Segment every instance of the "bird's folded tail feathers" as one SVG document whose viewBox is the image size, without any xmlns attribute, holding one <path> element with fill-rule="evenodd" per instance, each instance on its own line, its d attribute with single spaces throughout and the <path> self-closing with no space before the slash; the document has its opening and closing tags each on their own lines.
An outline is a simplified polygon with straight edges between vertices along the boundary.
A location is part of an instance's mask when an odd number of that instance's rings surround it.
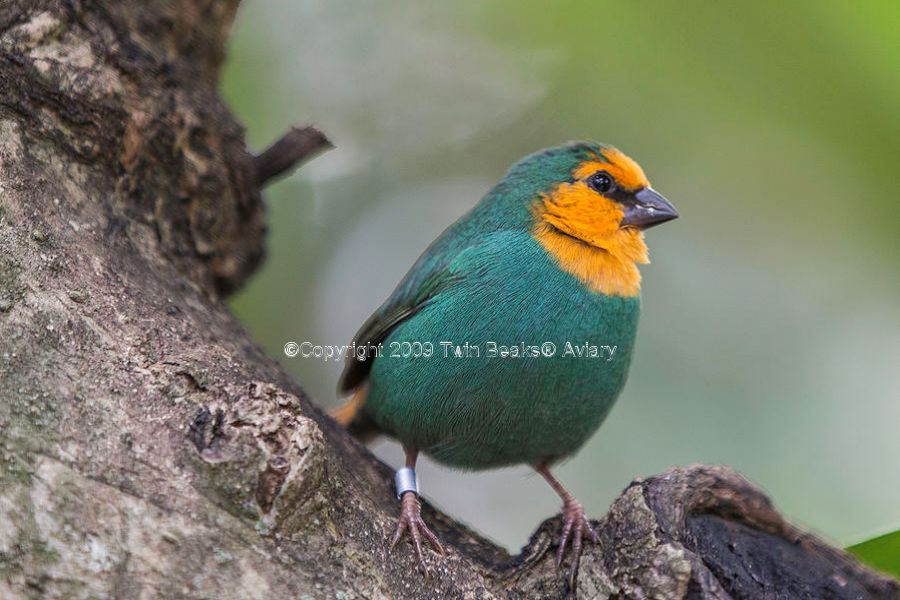
<svg viewBox="0 0 900 600">
<path fill-rule="evenodd" d="M 367 387 L 366 385 L 362 385 L 355 390 L 349 400 L 343 404 L 329 411 L 329 415 L 344 427 L 347 428 L 357 415 L 365 402 Z"/>
<path fill-rule="evenodd" d="M 362 441 L 367 441 L 379 433 L 378 428 L 372 420 L 361 412 L 362 408 L 366 401 L 367 385 L 364 384 L 356 389 L 348 401 L 341 405 L 329 411 L 329 415 L 347 429 L 349 433 Z"/>
</svg>

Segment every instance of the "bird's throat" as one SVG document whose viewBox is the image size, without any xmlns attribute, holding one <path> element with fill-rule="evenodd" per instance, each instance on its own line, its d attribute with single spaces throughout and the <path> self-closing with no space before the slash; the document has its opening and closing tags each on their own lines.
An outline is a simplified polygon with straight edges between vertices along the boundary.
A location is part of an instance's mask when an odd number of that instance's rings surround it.
<svg viewBox="0 0 900 600">
<path fill-rule="evenodd" d="M 646 247 L 639 233 L 629 240 L 627 252 L 623 252 L 618 248 L 612 247 L 608 249 L 595 246 L 557 228 L 538 217 L 532 235 L 557 263 L 561 269 L 575 277 L 592 292 L 610 296 L 635 297 L 640 293 L 641 274 L 635 262 L 646 262 Z"/>
</svg>

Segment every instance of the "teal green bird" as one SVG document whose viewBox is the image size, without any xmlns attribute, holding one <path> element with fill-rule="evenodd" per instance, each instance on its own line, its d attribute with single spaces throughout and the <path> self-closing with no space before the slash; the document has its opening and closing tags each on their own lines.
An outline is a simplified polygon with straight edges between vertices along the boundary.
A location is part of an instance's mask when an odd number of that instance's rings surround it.
<svg viewBox="0 0 900 600">
<path fill-rule="evenodd" d="M 419 452 L 454 468 L 477 470 L 531 464 L 563 499 L 563 529 L 556 560 L 560 565 L 570 540 L 573 554 L 568 578 L 573 586 L 584 537 L 598 541 L 581 505 L 548 471 L 553 464 L 575 453 L 600 426 L 623 388 L 631 359 L 640 309 L 640 273 L 636 264 L 649 262 L 642 230 L 678 217 L 674 206 L 652 189 L 643 171 L 633 160 L 611 146 L 580 141 L 541 151 L 520 160 L 470 212 L 446 229 L 421 256 L 384 304 L 366 321 L 353 340 L 357 351 L 349 357 L 337 389 L 352 398 L 332 415 L 355 432 L 383 432 L 401 441 L 406 453 L 406 467 L 398 470 L 396 482 L 402 510 L 391 548 L 407 531 L 411 535 L 419 568 L 427 574 L 422 547 L 423 536 L 443 553 L 440 543 L 421 518 L 414 468 Z"/>
</svg>

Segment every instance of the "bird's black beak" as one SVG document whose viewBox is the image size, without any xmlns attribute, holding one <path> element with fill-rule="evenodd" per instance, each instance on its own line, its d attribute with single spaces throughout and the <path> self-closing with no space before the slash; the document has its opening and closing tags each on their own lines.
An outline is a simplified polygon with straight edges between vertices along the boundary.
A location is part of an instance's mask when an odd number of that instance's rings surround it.
<svg viewBox="0 0 900 600">
<path fill-rule="evenodd" d="M 620 224 L 623 228 L 628 226 L 641 229 L 645 229 L 677 218 L 679 214 L 673 205 L 662 196 L 650 187 L 646 187 L 634 194 L 634 204 L 626 207 L 623 218 Z"/>
</svg>

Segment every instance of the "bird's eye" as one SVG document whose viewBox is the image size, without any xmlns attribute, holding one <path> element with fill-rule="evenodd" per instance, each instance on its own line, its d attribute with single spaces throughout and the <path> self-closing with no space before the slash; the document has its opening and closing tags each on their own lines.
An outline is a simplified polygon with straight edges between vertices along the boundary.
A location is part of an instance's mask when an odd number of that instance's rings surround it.
<svg viewBox="0 0 900 600">
<path fill-rule="evenodd" d="M 610 175 L 602 170 L 593 174 L 588 178 L 587 183 L 591 188 L 599 193 L 604 194 L 610 191 L 614 185 L 614 181 Z"/>
</svg>

